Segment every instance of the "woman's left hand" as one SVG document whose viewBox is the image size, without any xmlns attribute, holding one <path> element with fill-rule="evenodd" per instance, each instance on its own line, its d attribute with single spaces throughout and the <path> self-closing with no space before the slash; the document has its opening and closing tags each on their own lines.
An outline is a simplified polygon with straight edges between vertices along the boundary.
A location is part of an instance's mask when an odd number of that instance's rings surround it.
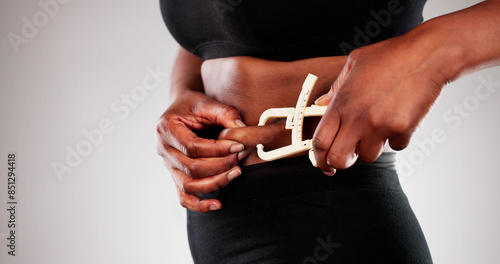
<svg viewBox="0 0 500 264">
<path fill-rule="evenodd" d="M 315 132 L 313 139 L 313 147 L 318 166 L 326 175 L 333 175 L 336 169 L 344 169 L 352 166 L 358 158 L 367 163 L 375 161 L 382 153 L 387 140 L 391 148 L 397 150 L 403 149 L 407 146 L 414 131 L 436 100 L 448 80 L 440 70 L 439 58 L 434 57 L 433 43 L 423 43 L 404 35 L 398 37 L 360 48 L 355 50 L 350 54 L 345 66 L 329 92 L 316 101 L 316 105 L 328 105 L 327 110 Z"/>
</svg>

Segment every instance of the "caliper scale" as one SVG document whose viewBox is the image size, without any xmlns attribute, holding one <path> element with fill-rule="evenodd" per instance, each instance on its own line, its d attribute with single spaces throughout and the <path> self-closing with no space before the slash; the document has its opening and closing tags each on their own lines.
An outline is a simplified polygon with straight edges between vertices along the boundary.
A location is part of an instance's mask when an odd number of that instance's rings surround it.
<svg viewBox="0 0 500 264">
<path fill-rule="evenodd" d="M 269 151 L 264 151 L 264 147 L 261 143 L 257 145 L 257 153 L 260 158 L 267 161 L 271 161 L 300 153 L 305 151 L 309 151 L 309 158 L 314 166 L 317 166 L 312 147 L 312 139 L 303 140 L 303 122 L 305 117 L 319 116 L 323 116 L 326 110 L 327 106 L 321 106 L 313 105 L 309 107 L 307 105 L 308 101 L 318 77 L 309 73 L 304 83 L 295 108 L 270 108 L 263 112 L 259 120 L 259 126 L 264 126 L 269 119 L 274 118 L 286 118 L 286 129 L 291 129 L 292 136 L 290 145 Z"/>
</svg>

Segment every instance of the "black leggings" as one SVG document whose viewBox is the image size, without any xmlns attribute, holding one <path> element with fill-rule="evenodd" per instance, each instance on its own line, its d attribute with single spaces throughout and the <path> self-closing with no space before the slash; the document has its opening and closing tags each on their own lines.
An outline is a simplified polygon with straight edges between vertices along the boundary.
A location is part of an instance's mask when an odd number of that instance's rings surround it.
<svg viewBox="0 0 500 264">
<path fill-rule="evenodd" d="M 244 167 L 243 174 L 223 189 L 205 196 L 217 197 L 222 203 L 222 210 L 205 214 L 188 211 L 188 232 L 190 249 L 195 263 L 225 264 L 264 263 L 343 263 L 420 264 L 433 263 L 424 236 L 405 195 L 402 190 L 396 172 L 393 168 L 394 154 L 384 154 L 374 165 L 358 162 L 351 169 L 340 170 L 332 177 L 325 176 L 321 171 L 311 165 L 307 157 L 291 158 Z"/>
</svg>

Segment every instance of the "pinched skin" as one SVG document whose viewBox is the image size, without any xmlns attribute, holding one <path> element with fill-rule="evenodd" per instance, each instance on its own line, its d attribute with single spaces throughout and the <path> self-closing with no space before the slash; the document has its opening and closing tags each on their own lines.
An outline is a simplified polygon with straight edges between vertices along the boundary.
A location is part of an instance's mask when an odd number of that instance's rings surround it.
<svg viewBox="0 0 500 264">
<path fill-rule="evenodd" d="M 218 139 L 232 140 L 244 144 L 249 153 L 248 157 L 242 162 L 244 166 L 264 162 L 256 154 L 256 144 L 264 144 L 266 151 L 291 144 L 291 130 L 286 130 L 284 119 L 270 120 L 266 126 L 257 127 L 260 116 L 264 111 L 270 108 L 295 107 L 304 81 L 309 72 L 319 77 L 310 97 L 309 106 L 316 99 L 330 90 L 333 83 L 339 74 L 346 61 L 346 57 L 340 56 L 338 57 L 327 57 L 308 59 L 290 62 L 269 61 L 251 57 L 233 57 L 209 60 L 205 61 L 202 65 L 201 72 L 206 95 L 222 103 L 236 107 L 247 127 L 241 128 L 228 128 L 221 132 Z M 305 118 L 303 139 L 311 139 L 320 118 Z M 307 155 L 306 151 L 301 155 Z"/>
</svg>

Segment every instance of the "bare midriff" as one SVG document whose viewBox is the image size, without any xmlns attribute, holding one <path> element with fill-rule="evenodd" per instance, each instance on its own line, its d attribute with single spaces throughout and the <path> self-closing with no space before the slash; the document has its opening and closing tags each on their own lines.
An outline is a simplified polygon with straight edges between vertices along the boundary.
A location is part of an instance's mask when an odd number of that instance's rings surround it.
<svg viewBox="0 0 500 264">
<path fill-rule="evenodd" d="M 256 126 L 263 111 L 269 108 L 295 107 L 303 83 L 309 73 L 316 75 L 318 79 L 309 100 L 309 104 L 313 103 L 316 98 L 328 92 L 345 63 L 346 57 L 340 56 L 338 57 L 323 57 L 287 62 L 272 61 L 249 57 L 231 57 L 206 60 L 202 65 L 202 75 L 204 87 L 206 94 L 222 103 L 236 107 L 239 111 L 244 122 L 248 126 Z M 249 154 L 242 165 L 249 165 L 264 162 L 257 156 L 255 143 L 260 140 L 268 150 L 290 144 L 291 131 L 284 128 L 284 120 L 275 120 L 274 124 L 260 130 L 250 129 L 240 129 L 236 138 L 227 138 L 236 140 L 244 144 Z M 311 138 L 320 118 L 307 118 L 304 124 L 304 139 Z"/>
</svg>

